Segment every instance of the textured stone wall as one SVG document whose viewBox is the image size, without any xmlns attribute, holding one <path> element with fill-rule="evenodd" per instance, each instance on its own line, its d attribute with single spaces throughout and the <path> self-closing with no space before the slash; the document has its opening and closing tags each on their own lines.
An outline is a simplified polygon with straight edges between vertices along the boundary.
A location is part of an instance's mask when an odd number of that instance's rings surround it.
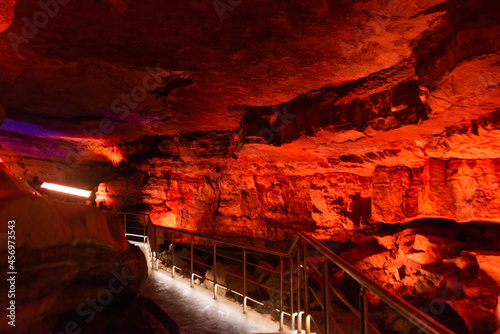
<svg viewBox="0 0 500 334">
<path fill-rule="evenodd" d="M 0 32 L 4 31 L 5 30 L 9 27 L 11 23 L 14 18 L 14 8 L 17 1 L 18 0 L 5 0 L 0 3 Z"/>
<path fill-rule="evenodd" d="M 336 235 L 353 230 L 371 230 L 379 224 L 400 224 L 423 218 L 434 218 L 447 219 L 459 222 L 500 222 L 500 175 L 498 171 L 500 159 L 460 160 L 429 159 L 419 167 L 394 166 L 390 167 L 377 167 L 371 176 L 363 176 L 351 173 L 334 173 L 323 170 L 299 170 L 296 162 L 281 167 L 263 162 L 248 164 L 236 161 L 230 162 L 221 160 L 196 164 L 175 163 L 162 159 L 154 159 L 142 165 L 142 171 L 106 184 L 107 197 L 112 198 L 116 209 L 122 209 L 142 203 L 142 209 L 151 214 L 154 222 L 158 224 L 223 236 L 248 236 L 274 240 L 288 240 L 299 230 L 316 232 L 320 236 Z"/>
<path fill-rule="evenodd" d="M 431 217 L 449 219 L 459 222 L 482 221 L 500 222 L 500 159 L 470 160 L 453 159 L 449 160 L 430 159 L 421 168 L 393 167 L 380 167 L 376 169 L 373 178 L 373 220 L 385 223 L 401 223 L 423 217 Z"/>
</svg>

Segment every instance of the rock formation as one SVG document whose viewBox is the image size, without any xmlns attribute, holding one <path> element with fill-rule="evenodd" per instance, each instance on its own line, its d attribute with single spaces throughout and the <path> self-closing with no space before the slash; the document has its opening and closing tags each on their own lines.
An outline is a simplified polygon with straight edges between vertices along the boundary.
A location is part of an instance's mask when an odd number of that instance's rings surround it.
<svg viewBox="0 0 500 334">
<path fill-rule="evenodd" d="M 32 331 L 39 333 L 51 331 L 60 315 L 69 312 L 78 312 L 81 321 L 67 324 L 78 327 L 92 322 L 96 312 L 112 302 L 133 300 L 146 276 L 147 268 L 143 253 L 135 246 L 129 245 L 125 239 L 121 223 L 108 220 L 98 209 L 83 205 L 52 202 L 35 193 L 28 185 L 16 177 L 1 162 L 0 167 L 0 219 L 5 223 L 0 227 L 3 238 L 1 251 L 5 260 L 9 254 L 13 257 L 11 262 L 4 262 L 0 266 L 3 272 L 16 273 L 8 276 L 14 278 L 9 284 L 1 286 L 1 292 L 5 297 L 13 290 L 13 298 L 2 298 L 2 316 L 5 320 L 10 313 L 5 302 L 14 301 L 15 311 L 15 328 L 3 321 L 0 326 L 2 332 L 21 333 Z M 94 296 L 98 307 L 94 310 L 88 305 L 90 296 Z M 7 245 L 16 245 L 13 249 Z"/>
<path fill-rule="evenodd" d="M 434 300 L 446 304 L 445 314 L 472 333 L 493 333 L 499 325 L 498 274 L 494 265 L 500 249 L 497 240 L 500 209 L 500 53 L 499 2 L 490 0 L 368 1 L 255 1 L 217 9 L 212 2 L 152 1 L 140 6 L 130 0 L 116 1 L 55 2 L 58 11 L 43 25 L 34 21 L 48 11 L 33 0 L 18 0 L 13 18 L 13 0 L 0 6 L 0 96 L 0 120 L 5 116 L 0 132 L 0 156 L 14 173 L 31 183 L 35 179 L 97 190 L 96 202 L 113 209 L 148 213 L 154 223 L 226 238 L 247 237 L 272 241 L 290 241 L 297 231 L 308 231 L 320 240 L 340 242 L 350 246 L 345 254 L 369 275 L 394 291 L 427 305 Z M 24 193 L 17 198 L 40 208 L 39 217 L 53 222 L 53 237 L 48 238 L 44 228 L 26 218 L 32 232 L 28 244 L 35 248 L 48 242 L 59 248 L 73 240 L 93 240 L 113 247 L 117 253 L 127 252 L 118 232 L 96 233 L 107 225 L 97 212 L 85 210 L 86 219 L 95 223 L 93 228 L 74 216 L 81 207 L 67 212 L 42 198 Z M 454 301 L 439 296 L 448 283 L 466 287 Z"/>
</svg>

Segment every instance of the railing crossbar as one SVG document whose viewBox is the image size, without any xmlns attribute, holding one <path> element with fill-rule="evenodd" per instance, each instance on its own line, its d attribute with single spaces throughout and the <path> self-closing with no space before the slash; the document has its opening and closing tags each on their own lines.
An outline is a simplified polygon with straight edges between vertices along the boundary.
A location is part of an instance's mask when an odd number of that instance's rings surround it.
<svg viewBox="0 0 500 334">
<path fill-rule="evenodd" d="M 253 284 L 260 286 L 266 289 L 273 290 L 271 291 L 279 292 L 279 289 L 274 288 L 267 286 L 263 284 L 247 278 L 247 282 Z"/>
<path fill-rule="evenodd" d="M 277 270 L 271 269 L 266 267 L 260 266 L 256 264 L 249 262 L 247 262 L 247 264 L 257 268 L 259 268 L 266 271 L 271 272 L 269 273 L 279 274 L 279 271 Z"/>
<path fill-rule="evenodd" d="M 338 290 L 330 284 L 329 285 L 329 286 L 332 292 L 334 292 L 337 297 L 359 318 L 360 318 L 360 312 L 350 303 L 347 300 L 344 296 L 342 296 Z"/>
<path fill-rule="evenodd" d="M 312 316 L 310 317 L 313 322 L 318 330 L 322 333 L 324 334 L 328 334 L 330 333 L 326 333 L 322 330 L 318 320 L 314 317 Z"/>
<path fill-rule="evenodd" d="M 342 329 L 338 323 L 335 319 L 335 318 L 332 314 L 332 312 L 329 312 L 329 318 L 333 323 L 337 329 L 341 334 L 344 334 L 345 333 Z"/>
<path fill-rule="evenodd" d="M 321 307 L 323 310 L 324 308 L 324 304 L 322 300 L 314 290 L 309 286 L 307 287 L 309 291 L 309 292 L 313 294 L 313 296 Z"/>
</svg>

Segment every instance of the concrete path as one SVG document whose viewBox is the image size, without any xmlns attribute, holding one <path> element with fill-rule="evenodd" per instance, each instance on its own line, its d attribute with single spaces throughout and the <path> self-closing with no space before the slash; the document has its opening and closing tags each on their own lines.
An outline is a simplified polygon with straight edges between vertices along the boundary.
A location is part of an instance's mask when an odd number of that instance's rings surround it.
<svg viewBox="0 0 500 334">
<path fill-rule="evenodd" d="M 225 333 L 229 334 L 272 333 L 278 332 L 279 324 L 268 317 L 249 309 L 246 314 L 242 314 L 242 304 L 220 297 L 215 301 L 212 292 L 201 286 L 190 287 L 190 281 L 180 276 L 172 279 L 171 274 L 161 270 L 154 271 L 150 270 L 149 275 L 141 291 L 141 295 L 150 298 L 168 314 L 178 325 L 182 334 L 214 334 Z M 140 243 L 133 243 L 139 246 L 145 251 L 146 247 Z"/>
</svg>

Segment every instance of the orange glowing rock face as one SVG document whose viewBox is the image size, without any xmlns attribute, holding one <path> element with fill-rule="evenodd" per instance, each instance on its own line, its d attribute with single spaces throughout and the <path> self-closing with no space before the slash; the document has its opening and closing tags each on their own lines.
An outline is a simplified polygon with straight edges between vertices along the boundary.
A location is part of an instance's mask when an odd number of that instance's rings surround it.
<svg viewBox="0 0 500 334">
<path fill-rule="evenodd" d="M 1 32 L 5 30 L 9 27 L 12 22 L 14 18 L 14 8 L 17 1 L 18 0 L 3 0 L 0 4 L 0 32 Z"/>
<path fill-rule="evenodd" d="M 177 215 L 173 213 L 169 212 L 165 213 L 152 214 L 153 217 L 156 225 L 161 226 L 175 228 L 179 228 L 178 224 L 179 220 Z"/>
<path fill-rule="evenodd" d="M 120 148 L 116 145 L 110 146 L 103 145 L 103 146 L 95 148 L 92 152 L 94 154 L 99 156 L 103 156 L 106 161 L 110 161 L 115 167 L 125 160 Z"/>
</svg>

